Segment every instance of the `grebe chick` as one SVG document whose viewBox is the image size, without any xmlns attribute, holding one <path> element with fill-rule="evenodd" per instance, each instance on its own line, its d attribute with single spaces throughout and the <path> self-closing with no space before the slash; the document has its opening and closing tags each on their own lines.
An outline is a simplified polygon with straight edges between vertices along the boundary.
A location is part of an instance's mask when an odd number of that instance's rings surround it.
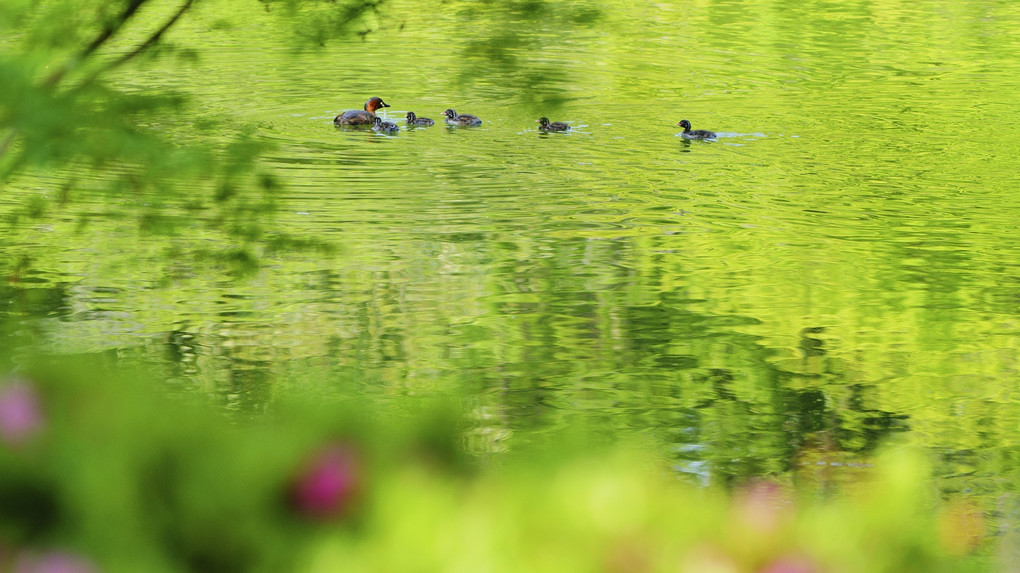
<svg viewBox="0 0 1020 573">
<path fill-rule="evenodd" d="M 714 139 L 718 136 L 714 132 L 706 130 L 691 130 L 691 123 L 685 119 L 681 121 L 676 125 L 685 128 L 681 136 L 685 139 L 695 140 Z"/>
<path fill-rule="evenodd" d="M 539 129 L 543 131 L 566 131 L 570 129 L 570 126 L 565 123 L 561 122 L 554 122 L 550 123 L 549 119 L 546 117 L 542 117 L 536 122 L 540 123 Z"/>
<path fill-rule="evenodd" d="M 450 125 L 469 126 L 477 126 L 482 124 L 482 121 L 476 116 L 468 114 L 457 114 L 457 112 L 452 109 L 447 109 L 444 113 L 446 123 Z"/>
<path fill-rule="evenodd" d="M 423 117 L 420 118 L 416 116 L 414 112 L 407 112 L 406 117 L 406 124 L 409 126 L 430 126 L 434 125 L 434 121 L 432 119 Z"/>
<path fill-rule="evenodd" d="M 384 121 L 382 118 L 376 117 L 373 122 L 372 129 L 377 132 L 382 132 L 387 133 L 395 131 L 399 131 L 399 126 L 394 123 Z"/>
</svg>

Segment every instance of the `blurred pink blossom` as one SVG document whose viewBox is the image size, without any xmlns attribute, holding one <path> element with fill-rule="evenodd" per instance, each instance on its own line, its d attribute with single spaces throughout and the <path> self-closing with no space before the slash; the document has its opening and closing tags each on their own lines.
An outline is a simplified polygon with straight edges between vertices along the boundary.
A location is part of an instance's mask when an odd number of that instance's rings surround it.
<svg viewBox="0 0 1020 573">
<path fill-rule="evenodd" d="M 780 558 L 773 562 L 759 572 L 761 573 L 819 573 L 820 569 L 815 566 L 812 562 L 805 558 L 797 556 L 788 556 Z"/>
<path fill-rule="evenodd" d="M 734 508 L 740 522 L 758 534 L 767 535 L 776 533 L 779 529 L 790 508 L 790 503 L 783 488 L 777 483 L 761 480 L 752 483 L 739 491 L 734 500 Z"/>
<path fill-rule="evenodd" d="M 22 379 L 13 379 L 0 387 L 0 440 L 10 446 L 18 446 L 26 441 L 42 429 L 44 421 L 39 398 L 36 391 L 29 381 Z"/>
<path fill-rule="evenodd" d="M 96 573 L 96 569 L 84 559 L 70 553 L 53 551 L 39 554 L 29 553 L 23 553 L 19 555 L 14 564 L 13 573 Z"/>
<path fill-rule="evenodd" d="M 339 516 L 349 510 L 358 492 L 359 486 L 359 467 L 358 458 L 352 447 L 341 445 L 331 445 L 317 452 L 308 462 L 295 481 L 291 491 L 291 499 L 296 510 L 303 515 L 314 518 L 326 518 Z"/>
</svg>

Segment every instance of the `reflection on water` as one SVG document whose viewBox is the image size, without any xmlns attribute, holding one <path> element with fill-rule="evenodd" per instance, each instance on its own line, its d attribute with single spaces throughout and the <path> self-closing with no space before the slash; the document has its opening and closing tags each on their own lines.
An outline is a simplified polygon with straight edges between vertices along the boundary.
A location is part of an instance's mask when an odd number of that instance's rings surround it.
<svg viewBox="0 0 1020 573">
<path fill-rule="evenodd" d="M 1020 72 L 1013 34 L 1020 18 L 1007 1 L 904 7 L 874 3 L 781 5 L 765 0 L 648 6 L 647 10 L 562 8 L 549 28 L 509 17 L 489 37 L 468 39 L 445 32 L 465 15 L 448 6 L 431 25 L 386 26 L 367 38 L 298 54 L 277 37 L 255 47 L 225 42 L 195 69 L 176 65 L 123 77 L 124 85 L 190 90 L 197 108 L 241 117 L 276 147 L 264 160 L 287 188 L 278 201 L 280 226 L 336 250 L 261 252 L 258 272 L 236 280 L 215 261 L 171 256 L 199 244 L 216 253 L 199 214 L 174 238 L 139 236 L 131 222 L 100 216 L 81 224 L 70 211 L 43 227 L 22 216 L 0 243 L 7 260 L 0 298 L 8 348 L 36 345 L 57 352 L 109 352 L 150 361 L 182 385 L 218 394 L 229 408 L 259 412 L 278 384 L 301 383 L 300 372 L 322 372 L 330 391 L 400 394 L 459 393 L 501 434 L 565 425 L 578 410 L 665 442 L 679 469 L 710 481 L 799 471 L 803 480 L 853 473 L 885 436 L 896 433 L 927 444 L 937 454 L 969 453 L 986 474 L 1007 472 L 1018 409 L 1010 393 L 1017 374 L 1020 288 L 1014 181 L 1020 138 L 1015 81 Z M 333 128 L 332 118 L 375 94 L 392 104 L 379 115 L 402 126 L 394 135 Z M 477 128 L 405 128 L 406 111 L 437 119 L 448 106 L 484 119 Z M 9 215 L 52 184 L 42 175 L 0 196 L 0 209 Z M 676 123 L 683 118 L 719 132 L 717 141 L 682 141 Z M 540 133 L 534 121 L 543 115 L 572 125 L 568 133 Z M 184 32 L 203 38 L 212 33 L 198 22 Z M 82 194 L 77 207 L 102 212 Z M 992 128 L 960 134 L 967 124 Z M 343 61 L 342 77 L 326 64 Z"/>
</svg>

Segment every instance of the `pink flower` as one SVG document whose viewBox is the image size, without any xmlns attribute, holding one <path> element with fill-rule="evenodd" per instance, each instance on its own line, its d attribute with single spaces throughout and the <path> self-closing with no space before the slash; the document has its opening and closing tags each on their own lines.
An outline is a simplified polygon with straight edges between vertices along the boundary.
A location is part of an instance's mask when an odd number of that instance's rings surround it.
<svg viewBox="0 0 1020 573">
<path fill-rule="evenodd" d="M 21 553 L 14 564 L 13 573 L 95 573 L 96 569 L 85 560 L 73 554 L 53 551 L 40 554 Z"/>
<path fill-rule="evenodd" d="M 354 501 L 359 489 L 359 466 L 356 453 L 351 447 L 340 445 L 331 445 L 320 450 L 310 459 L 293 484 L 291 491 L 291 501 L 298 512 L 307 517 L 322 519 L 341 515 L 347 512 Z"/>
<path fill-rule="evenodd" d="M 791 504 L 781 486 L 775 483 L 767 481 L 756 481 L 743 489 L 735 496 L 734 507 L 739 521 L 754 532 L 760 535 L 773 535 L 779 530 L 788 514 Z"/>
<path fill-rule="evenodd" d="M 760 573 L 817 573 L 820 571 L 812 562 L 805 558 L 797 556 L 782 557 L 768 565 L 768 566 L 760 571 Z"/>
<path fill-rule="evenodd" d="M 31 383 L 23 379 L 16 379 L 0 387 L 0 440 L 10 446 L 15 447 L 25 442 L 42 429 L 44 422 L 38 395 Z"/>
</svg>

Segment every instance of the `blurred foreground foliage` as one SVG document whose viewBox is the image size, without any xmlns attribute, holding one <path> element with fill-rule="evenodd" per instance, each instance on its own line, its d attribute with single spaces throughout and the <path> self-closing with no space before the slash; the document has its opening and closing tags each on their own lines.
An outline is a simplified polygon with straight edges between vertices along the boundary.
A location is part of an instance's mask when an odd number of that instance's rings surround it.
<svg viewBox="0 0 1020 573">
<path fill-rule="evenodd" d="M 146 371 L 130 372 L 125 366 L 63 360 L 60 367 L 31 367 L 0 380 L 0 570 L 48 572 L 149 571 L 237 572 L 324 571 L 593 571 L 616 572 L 693 571 L 796 573 L 831 571 L 916 572 L 988 570 L 983 511 L 965 499 L 942 501 L 930 486 L 924 458 L 907 448 L 888 450 L 861 478 L 834 495 L 780 481 L 749 482 L 727 490 L 690 484 L 649 448 L 588 428 L 553 436 L 520 438 L 514 451 L 496 454 L 471 437 L 484 433 L 457 404 L 420 398 L 303 400 L 281 393 L 258 419 L 231 418 L 196 395 L 158 392 Z"/>
</svg>

